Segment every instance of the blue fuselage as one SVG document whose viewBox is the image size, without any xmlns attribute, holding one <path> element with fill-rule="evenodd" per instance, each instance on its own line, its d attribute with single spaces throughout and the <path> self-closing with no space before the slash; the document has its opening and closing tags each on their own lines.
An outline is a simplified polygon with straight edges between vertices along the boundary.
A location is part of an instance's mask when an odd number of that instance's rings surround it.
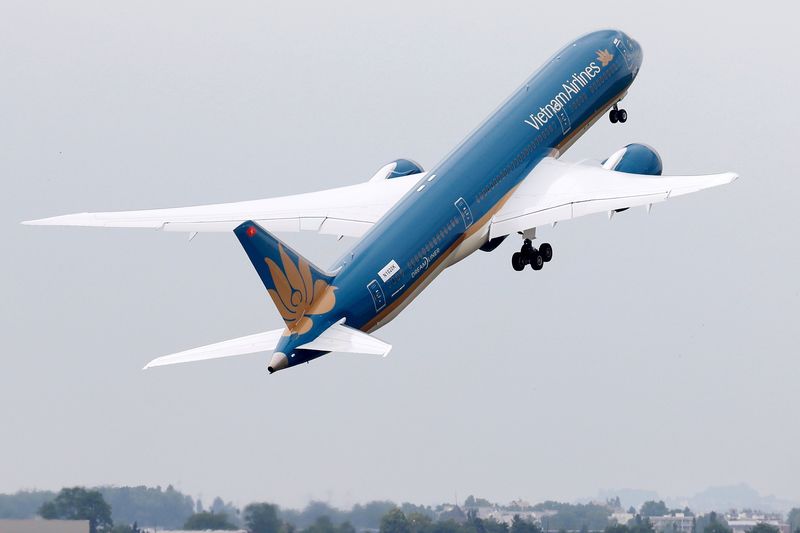
<svg viewBox="0 0 800 533">
<path fill-rule="evenodd" d="M 344 318 L 346 324 L 364 331 L 372 331 L 387 323 L 445 268 L 473 252 L 488 241 L 488 222 L 541 159 L 549 155 L 558 156 L 610 107 L 622 98 L 638 72 L 642 58 L 640 45 L 621 31 L 604 30 L 585 35 L 560 50 L 517 89 L 499 108 L 438 164 L 425 174 L 414 188 L 335 264 L 336 307 L 314 327 L 320 331 Z M 303 362 L 319 354 L 294 349 L 308 340 L 287 337 L 278 348 L 283 354 L 296 352 L 290 364 Z"/>
</svg>

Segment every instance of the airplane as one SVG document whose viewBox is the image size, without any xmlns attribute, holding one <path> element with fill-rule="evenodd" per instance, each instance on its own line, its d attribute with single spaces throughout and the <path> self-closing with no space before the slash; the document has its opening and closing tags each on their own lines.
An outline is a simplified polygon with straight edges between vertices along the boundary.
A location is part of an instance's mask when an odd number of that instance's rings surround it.
<svg viewBox="0 0 800 533">
<path fill-rule="evenodd" d="M 267 367 L 270 374 L 336 352 L 387 355 L 392 347 L 371 334 L 391 321 L 443 271 L 478 250 L 491 252 L 510 235 L 520 235 L 523 243 L 510 259 L 514 271 L 539 270 L 554 257 L 550 243 L 533 244 L 537 228 L 594 213 L 615 214 L 637 206 L 651 207 L 654 203 L 732 182 L 739 176 L 731 172 L 711 175 L 663 176 L 661 157 L 651 146 L 635 143 L 623 147 L 601 162 L 567 163 L 558 158 L 607 112 L 611 123 L 626 123 L 628 112 L 618 106 L 639 72 L 643 48 L 623 31 L 609 29 L 586 34 L 560 49 L 440 162 L 427 172 L 411 159 L 397 159 L 379 169 L 367 182 L 316 192 L 267 199 L 191 207 L 118 212 L 80 213 L 22 222 L 33 225 L 145 228 L 189 233 L 234 231 L 285 323 L 285 327 L 160 357 L 148 363 L 145 368 L 254 353 L 273 353 Z M 327 270 L 315 265 L 272 233 L 310 231 L 331 235 L 361 238 Z"/>
</svg>

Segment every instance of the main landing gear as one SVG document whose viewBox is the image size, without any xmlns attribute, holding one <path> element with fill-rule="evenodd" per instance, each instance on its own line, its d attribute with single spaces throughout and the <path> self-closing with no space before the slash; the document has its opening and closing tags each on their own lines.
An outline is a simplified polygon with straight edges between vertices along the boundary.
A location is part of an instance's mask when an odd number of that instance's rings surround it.
<svg viewBox="0 0 800 533">
<path fill-rule="evenodd" d="M 618 109 L 617 103 L 613 107 L 609 114 L 609 118 L 612 123 L 625 123 L 627 120 L 627 114 L 626 110 L 622 109 Z"/>
<path fill-rule="evenodd" d="M 542 243 L 538 250 L 534 248 L 530 239 L 525 239 L 520 251 L 516 252 L 512 255 L 512 266 L 515 271 L 522 271 L 528 263 L 534 271 L 542 270 L 544 264 L 552 259 L 553 253 L 552 246 L 548 243 Z"/>
</svg>

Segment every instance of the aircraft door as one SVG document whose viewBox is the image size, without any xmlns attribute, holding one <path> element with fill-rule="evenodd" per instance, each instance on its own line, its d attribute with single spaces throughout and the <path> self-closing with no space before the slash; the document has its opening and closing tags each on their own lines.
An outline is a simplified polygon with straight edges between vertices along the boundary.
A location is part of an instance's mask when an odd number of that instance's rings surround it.
<svg viewBox="0 0 800 533">
<path fill-rule="evenodd" d="M 565 107 L 562 107 L 556 114 L 560 123 L 562 129 L 562 133 L 565 134 L 571 130 L 571 122 Z"/>
</svg>

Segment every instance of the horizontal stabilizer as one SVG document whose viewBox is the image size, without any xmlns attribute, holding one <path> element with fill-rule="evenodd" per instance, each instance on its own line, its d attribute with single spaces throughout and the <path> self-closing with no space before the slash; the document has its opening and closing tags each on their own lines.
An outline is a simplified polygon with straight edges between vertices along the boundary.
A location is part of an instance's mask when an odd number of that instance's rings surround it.
<svg viewBox="0 0 800 533">
<path fill-rule="evenodd" d="M 246 336 L 184 351 L 160 357 L 147 364 L 144 369 L 161 366 L 264 352 L 270 352 L 274 350 L 285 330 L 279 329 Z M 334 324 L 313 341 L 303 345 L 299 348 L 331 352 L 353 353 L 386 356 L 391 350 L 392 346 L 368 334 L 342 324 Z"/>
<path fill-rule="evenodd" d="M 312 342 L 299 346 L 299 348 L 333 352 L 340 352 L 387 356 L 393 347 L 389 344 L 384 342 L 369 334 L 342 324 L 336 324 L 329 328 L 325 332 Z"/>
<path fill-rule="evenodd" d="M 149 362 L 143 369 L 161 366 L 212 359 L 264 352 L 270 352 L 274 350 L 284 330 L 278 329 L 220 342 L 160 357 Z"/>
</svg>

